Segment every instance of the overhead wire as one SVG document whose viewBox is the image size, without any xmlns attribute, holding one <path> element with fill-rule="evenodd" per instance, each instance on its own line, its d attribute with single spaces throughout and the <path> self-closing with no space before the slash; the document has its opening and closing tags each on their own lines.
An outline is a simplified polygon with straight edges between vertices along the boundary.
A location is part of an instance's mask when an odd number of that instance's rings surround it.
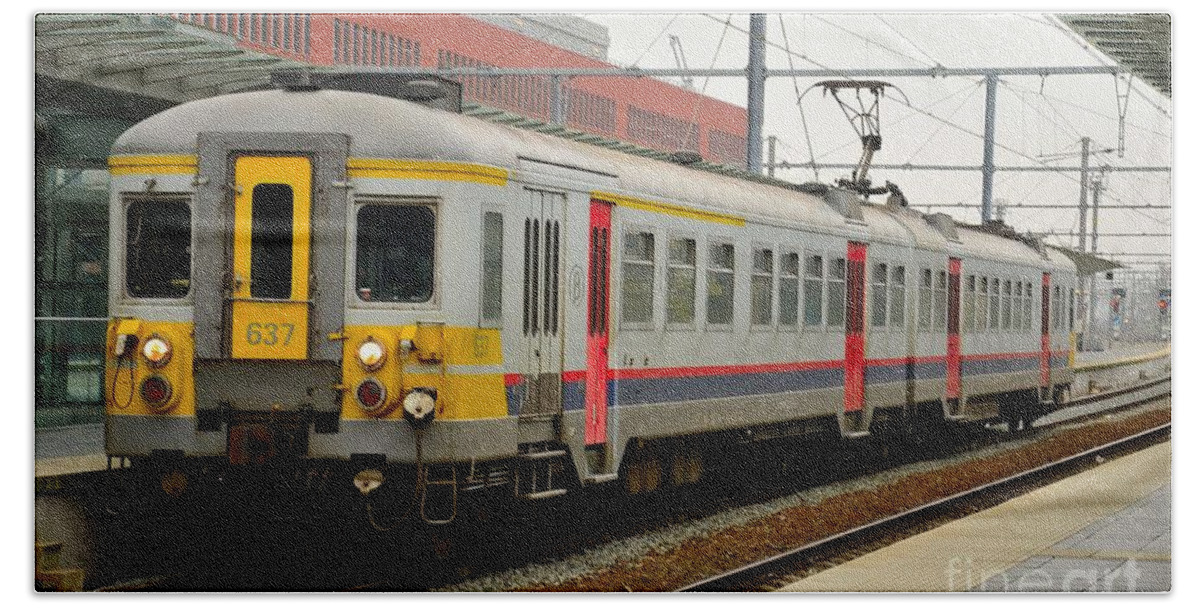
<svg viewBox="0 0 1200 608">
<path fill-rule="evenodd" d="M 800 90 L 797 77 L 793 75 L 792 80 L 797 100 L 797 104 L 804 132 L 809 158 L 814 159 L 815 155 L 813 149 L 810 133 L 805 112 L 802 103 L 802 94 Z M 787 28 L 781 12 L 778 16 L 784 42 L 789 68 L 793 70 L 795 69 L 787 33 Z M 813 171 L 815 181 L 820 181 L 819 171 L 814 162 L 811 167 Z"/>
<path fill-rule="evenodd" d="M 919 64 L 925 65 L 924 61 L 902 52 L 894 49 L 877 41 L 853 31 L 834 22 L 814 14 L 813 18 L 839 30 L 847 34 L 864 41 L 869 45 L 873 45 L 910 60 Z M 935 65 L 929 67 L 937 67 L 938 65 L 935 60 Z"/>
<path fill-rule="evenodd" d="M 693 108 L 692 116 L 689 122 L 685 125 L 685 129 L 681 136 L 686 140 L 690 138 L 692 126 L 695 125 L 697 130 L 697 138 L 699 138 L 699 120 L 700 105 L 703 99 L 708 85 L 712 76 L 706 76 L 694 103 Z M 719 56 L 725 38 L 731 26 L 732 14 L 728 14 L 724 23 L 725 26 L 718 40 L 712 61 L 709 67 L 710 70 L 714 68 Z M 676 148 L 683 149 L 686 141 L 684 141 Z M 697 139 L 697 148 L 699 145 L 699 140 Z"/>
<path fill-rule="evenodd" d="M 884 19 L 882 15 L 876 14 L 875 17 L 882 23 L 920 53 L 926 57 L 929 61 L 933 62 L 935 66 L 942 66 L 941 62 L 925 51 L 917 45 L 900 30 Z"/>
<path fill-rule="evenodd" d="M 680 15 L 678 13 L 673 16 L 641 54 L 629 67 L 636 67 L 639 63 L 659 41 L 673 23 L 677 20 Z"/>
<path fill-rule="evenodd" d="M 905 162 L 910 164 L 920 152 L 939 134 L 946 128 L 946 124 L 941 124 L 926 137 L 926 138 L 909 157 Z M 967 95 L 947 118 L 953 119 L 973 97 L 973 95 Z M 984 83 L 984 80 L 981 80 L 976 83 L 976 89 Z"/>
<path fill-rule="evenodd" d="M 1047 99 L 1057 102 L 1111 121 L 1116 121 L 1117 118 L 1100 111 L 1070 101 L 1062 98 L 1047 94 L 1042 91 L 1036 92 L 1030 89 L 1017 85 L 1010 81 L 1006 83 L 1009 88 L 1032 94 L 1036 94 Z M 1146 132 L 1163 137 L 1171 137 L 1169 135 L 1127 120 L 1125 124 Z"/>
</svg>

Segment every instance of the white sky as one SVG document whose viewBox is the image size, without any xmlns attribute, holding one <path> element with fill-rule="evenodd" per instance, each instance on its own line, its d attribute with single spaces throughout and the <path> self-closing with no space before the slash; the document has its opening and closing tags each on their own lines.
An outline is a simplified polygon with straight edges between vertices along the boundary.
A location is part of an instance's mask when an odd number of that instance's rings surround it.
<svg viewBox="0 0 1200 608">
<path fill-rule="evenodd" d="M 948 67 L 981 67 L 1098 65 L 1109 61 L 1054 25 L 1045 14 L 791 13 L 773 13 L 767 18 L 769 68 L 789 68 L 782 27 L 796 68 L 926 68 L 938 63 Z M 1118 147 L 1117 95 L 1112 76 L 1004 77 L 997 96 L 996 165 L 1032 165 L 1040 154 L 1068 153 L 1058 164 L 1078 167 L 1081 137 L 1091 137 L 1093 150 Z M 890 78 L 915 106 L 962 128 L 947 125 L 912 110 L 896 99 L 882 104 L 883 149 L 875 155 L 876 163 L 981 164 L 982 148 L 982 135 L 985 91 L 982 77 Z M 609 61 L 621 66 L 676 67 L 668 39 L 672 33 L 681 39 L 690 68 L 743 68 L 747 61 L 748 15 L 734 13 L 729 30 L 725 30 L 726 12 L 673 14 L 592 14 L 583 16 L 609 27 Z M 1140 81 L 1134 81 L 1126 116 L 1124 158 L 1114 153 L 1092 158 L 1092 164 L 1168 166 L 1172 164 L 1172 101 Z M 977 172 L 890 171 L 879 169 L 869 175 L 877 185 L 888 179 L 902 187 L 912 204 L 980 204 L 982 176 Z M 795 163 L 808 161 L 808 146 L 796 101 L 796 85 L 802 93 L 818 79 L 769 78 L 764 134 L 780 137 L 777 158 Z M 1170 252 L 1170 238 L 1104 237 L 1104 232 L 1171 233 L 1170 209 L 1100 210 L 1100 253 Z M 814 155 L 822 162 L 857 162 L 860 149 L 855 134 L 834 101 L 815 90 L 803 99 Z M 997 172 L 993 197 L 1027 205 L 1078 205 L 1079 173 Z M 1170 205 L 1171 176 L 1163 173 L 1109 173 L 1101 204 Z M 1012 209 L 1005 219 L 1019 230 L 1066 233 L 1078 229 L 1078 209 Z M 739 78 L 695 79 L 697 90 L 745 107 L 745 80 Z M 940 209 L 963 220 L 978 221 L 979 208 Z M 794 169 L 776 174 L 792 181 L 812 181 L 813 171 Z M 821 170 L 821 182 L 849 175 L 849 170 Z M 1050 243 L 1074 246 L 1077 240 L 1051 236 Z M 1128 261 L 1148 261 L 1147 257 L 1124 257 Z"/>
</svg>

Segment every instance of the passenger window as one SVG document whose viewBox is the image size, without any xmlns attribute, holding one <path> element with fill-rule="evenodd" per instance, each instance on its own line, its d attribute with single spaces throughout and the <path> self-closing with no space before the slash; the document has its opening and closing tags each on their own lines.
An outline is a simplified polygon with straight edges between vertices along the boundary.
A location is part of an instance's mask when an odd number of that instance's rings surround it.
<svg viewBox="0 0 1200 608">
<path fill-rule="evenodd" d="M 795 327 L 798 323 L 798 303 L 800 290 L 799 285 L 799 255 L 795 253 L 787 253 L 780 257 L 779 307 L 779 326 L 784 327 Z"/>
<path fill-rule="evenodd" d="M 921 269 L 921 283 L 919 287 L 917 318 L 917 323 L 918 327 L 927 329 L 931 326 L 931 322 L 933 303 L 933 276 L 932 269 Z"/>
<path fill-rule="evenodd" d="M 888 268 L 886 263 L 875 264 L 872 271 L 871 324 L 875 327 L 885 327 L 887 319 L 887 288 Z"/>
<path fill-rule="evenodd" d="M 1033 330 L 1033 283 L 1025 283 L 1025 330 Z"/>
<path fill-rule="evenodd" d="M 695 313 L 696 269 L 696 240 L 688 238 L 675 238 L 670 240 L 667 275 L 667 322 L 673 324 L 689 324 L 694 321 Z"/>
<path fill-rule="evenodd" d="M 892 269 L 890 285 L 890 312 L 889 325 L 893 327 L 903 327 L 905 322 L 906 296 L 906 272 L 904 266 L 894 266 Z"/>
<path fill-rule="evenodd" d="M 992 277 L 989 289 L 990 300 L 989 305 L 988 328 L 992 330 L 996 330 L 1000 329 L 1000 280 Z"/>
<path fill-rule="evenodd" d="M 989 290 L 989 279 L 985 276 L 978 276 L 978 286 L 976 316 L 976 329 L 981 332 L 986 331 L 988 327 L 987 322 L 988 318 Z"/>
<path fill-rule="evenodd" d="M 829 327 L 843 327 L 846 309 L 846 260 L 842 258 L 832 258 L 827 266 L 827 295 L 826 322 Z"/>
<path fill-rule="evenodd" d="M 503 301 L 503 215 L 496 212 L 485 212 L 484 216 L 482 242 L 483 249 L 481 287 L 481 317 L 483 321 L 494 325 L 502 319 Z"/>
<path fill-rule="evenodd" d="M 654 247 L 654 235 L 647 232 L 629 232 L 624 235 L 623 251 L 621 319 L 623 323 L 651 323 L 653 319 Z"/>
<path fill-rule="evenodd" d="M 976 279 L 975 275 L 968 275 L 966 278 L 966 285 L 965 294 L 962 299 L 963 321 L 961 329 L 962 333 L 973 333 L 975 329 L 976 301 Z"/>
<path fill-rule="evenodd" d="M 769 249 L 754 249 L 753 266 L 751 281 L 751 325 L 770 325 L 772 322 L 774 282 L 774 260 L 773 251 Z"/>
<path fill-rule="evenodd" d="M 805 257 L 804 302 L 804 325 L 809 326 L 819 326 L 822 322 L 824 261 L 823 257 L 819 255 L 809 255 Z"/>
<path fill-rule="evenodd" d="M 356 274 L 355 291 L 360 301 L 400 303 L 422 303 L 432 300 L 434 288 L 435 215 L 432 207 L 426 205 L 364 204 L 357 211 Z"/>
<path fill-rule="evenodd" d="M 1061 328 L 1062 318 L 1061 301 L 1062 303 L 1061 292 L 1061 287 L 1057 285 L 1053 287 L 1052 314 L 1052 327 L 1057 330 Z"/>
<path fill-rule="evenodd" d="M 126 210 L 125 282 L 128 295 L 140 298 L 183 298 L 190 290 L 191 238 L 191 223 L 190 208 L 185 198 L 151 198 L 131 201 Z"/>
<path fill-rule="evenodd" d="M 948 273 L 944 270 L 938 272 L 935 290 L 935 300 L 936 306 L 933 312 L 934 316 L 934 326 L 938 329 L 945 329 L 947 325 L 948 293 Z"/>
<path fill-rule="evenodd" d="M 708 254 L 707 291 L 707 323 L 717 325 L 725 325 L 732 324 L 733 320 L 734 285 L 734 247 L 730 244 L 710 244 Z"/>
<path fill-rule="evenodd" d="M 1068 331 L 1073 332 L 1075 324 L 1075 289 L 1071 288 L 1069 291 L 1068 310 Z"/>
<path fill-rule="evenodd" d="M 1002 329 L 1007 330 L 1012 330 L 1012 305 L 1013 299 L 1012 288 L 1012 284 L 1011 280 L 1005 280 L 1003 284 L 1002 324 Z"/>
</svg>

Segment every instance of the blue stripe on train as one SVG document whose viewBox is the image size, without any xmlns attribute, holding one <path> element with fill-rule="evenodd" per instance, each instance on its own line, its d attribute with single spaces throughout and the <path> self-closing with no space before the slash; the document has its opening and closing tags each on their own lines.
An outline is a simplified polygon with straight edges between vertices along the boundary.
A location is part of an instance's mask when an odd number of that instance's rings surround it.
<svg viewBox="0 0 1200 608">
<path fill-rule="evenodd" d="M 844 383 L 844 369 L 838 368 L 772 372 L 727 374 L 690 377 L 644 378 L 628 378 L 619 380 L 620 406 L 676 401 L 685 401 L 729 397 L 740 397 L 837 387 Z M 945 363 L 941 361 L 915 363 L 911 367 L 901 363 L 886 365 L 868 365 L 865 371 L 865 383 L 869 385 L 905 381 L 910 375 L 915 380 L 937 380 L 945 377 Z M 1019 357 L 1007 359 L 963 360 L 963 376 L 1028 371 L 1037 371 L 1040 360 L 1036 357 Z M 586 384 L 580 380 L 562 383 L 562 396 L 564 411 L 583 410 Z M 509 415 L 517 415 L 525 390 L 523 383 L 506 387 Z M 614 406 L 617 380 L 609 380 L 607 393 L 610 408 Z M 1066 366 L 1067 357 L 1051 357 L 1052 368 Z"/>
</svg>

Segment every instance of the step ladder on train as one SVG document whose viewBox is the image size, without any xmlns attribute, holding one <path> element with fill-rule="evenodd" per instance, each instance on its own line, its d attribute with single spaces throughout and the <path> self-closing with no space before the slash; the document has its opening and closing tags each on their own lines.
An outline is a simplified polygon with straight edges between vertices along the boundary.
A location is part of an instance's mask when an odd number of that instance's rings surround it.
<svg viewBox="0 0 1200 608">
<path fill-rule="evenodd" d="M 544 445 L 533 445 L 518 455 L 514 481 L 514 495 L 525 500 L 542 500 L 558 497 L 566 494 L 568 490 L 562 487 L 554 487 L 567 481 L 566 477 L 568 454 L 566 450 Z"/>
</svg>

